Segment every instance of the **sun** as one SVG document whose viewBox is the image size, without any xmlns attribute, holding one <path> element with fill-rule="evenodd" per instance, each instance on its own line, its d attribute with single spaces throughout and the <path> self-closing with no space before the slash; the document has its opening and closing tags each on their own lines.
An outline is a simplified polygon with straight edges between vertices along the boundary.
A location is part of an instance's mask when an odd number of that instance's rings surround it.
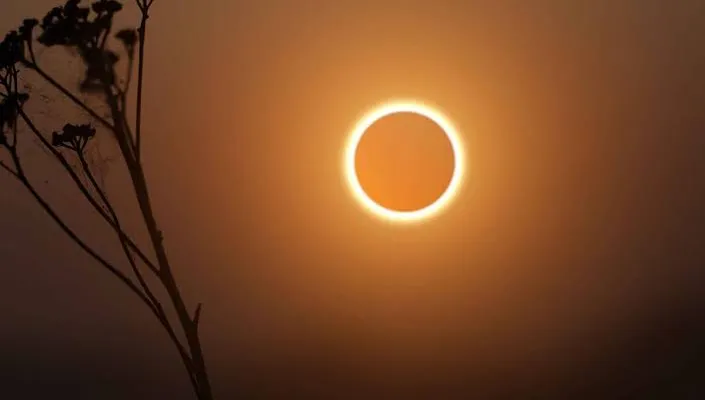
<svg viewBox="0 0 705 400">
<path fill-rule="evenodd" d="M 456 129 L 449 119 L 439 110 L 421 102 L 410 100 L 399 100 L 381 104 L 365 114 L 355 125 L 350 134 L 344 150 L 343 170 L 349 187 L 355 199 L 366 209 L 377 217 L 394 222 L 416 222 L 428 219 L 446 208 L 456 195 L 465 175 L 465 158 L 462 141 Z M 358 178 L 356 170 L 356 154 L 360 141 L 370 126 L 382 118 L 396 113 L 413 113 L 427 118 L 434 122 L 443 130 L 451 145 L 454 158 L 453 174 L 445 191 L 432 203 L 420 209 L 408 211 L 393 210 L 382 206 L 374 201 L 364 190 Z"/>
</svg>

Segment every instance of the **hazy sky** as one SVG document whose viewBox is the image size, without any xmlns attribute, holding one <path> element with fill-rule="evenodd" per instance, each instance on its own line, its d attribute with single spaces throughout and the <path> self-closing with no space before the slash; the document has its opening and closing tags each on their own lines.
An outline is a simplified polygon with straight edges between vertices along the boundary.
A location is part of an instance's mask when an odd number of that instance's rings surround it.
<svg viewBox="0 0 705 400">
<path fill-rule="evenodd" d="M 150 20 L 145 93 L 145 162 L 157 213 L 176 272 L 191 304 L 203 301 L 202 335 L 215 389 L 223 400 L 245 392 L 251 398 L 383 398 L 414 389 L 420 398 L 517 396 L 610 398 L 668 387 L 693 393 L 685 377 L 697 375 L 685 359 L 705 349 L 702 287 L 705 265 L 705 4 L 700 0 L 471 1 L 157 0 Z M 68 241 L 19 187 L 0 174 L 0 387 L 28 398 L 163 398 L 191 398 L 187 381 L 164 333 L 134 298 Z M 452 208 L 429 223 L 403 228 L 383 224 L 362 212 L 345 190 L 340 169 L 343 144 L 353 123 L 368 107 L 391 97 L 415 97 L 439 104 L 456 124 L 468 146 L 470 177 Z M 0 7 L 0 28 L 10 30 L 28 16 L 42 17 L 55 0 L 5 0 Z M 108 184 L 128 217 L 133 209 L 119 166 L 108 171 Z M 77 81 L 64 54 L 46 52 L 43 59 L 68 85 Z M 52 180 L 42 189 L 68 212 L 79 198 Z M 92 238 L 102 237 L 93 217 L 74 212 L 70 219 Z M 43 115 L 40 124 L 47 132 L 64 124 L 66 119 Z M 38 155 L 35 177 L 54 176 Z M 98 238 L 94 243 L 116 257 L 118 249 Z M 121 22 L 137 21 L 130 1 Z"/>
</svg>

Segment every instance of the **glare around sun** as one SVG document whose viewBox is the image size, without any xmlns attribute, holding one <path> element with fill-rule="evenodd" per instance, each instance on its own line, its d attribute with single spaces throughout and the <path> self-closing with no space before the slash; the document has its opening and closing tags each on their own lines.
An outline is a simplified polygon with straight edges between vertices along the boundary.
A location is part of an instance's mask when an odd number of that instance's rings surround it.
<svg viewBox="0 0 705 400">
<path fill-rule="evenodd" d="M 393 222 L 415 222 L 426 220 L 440 212 L 447 207 L 456 196 L 466 173 L 466 164 L 462 140 L 449 118 L 433 107 L 413 100 L 401 100 L 388 102 L 374 108 L 359 119 L 350 133 L 344 150 L 343 165 L 343 170 L 350 190 L 355 199 L 368 211 L 380 218 Z M 370 126 L 380 119 L 396 113 L 414 113 L 432 120 L 444 131 L 452 147 L 454 159 L 454 169 L 452 177 L 446 189 L 436 201 L 421 209 L 410 211 L 399 211 L 386 208 L 375 202 L 365 191 L 361 185 L 356 172 L 356 152 L 361 139 Z"/>
</svg>

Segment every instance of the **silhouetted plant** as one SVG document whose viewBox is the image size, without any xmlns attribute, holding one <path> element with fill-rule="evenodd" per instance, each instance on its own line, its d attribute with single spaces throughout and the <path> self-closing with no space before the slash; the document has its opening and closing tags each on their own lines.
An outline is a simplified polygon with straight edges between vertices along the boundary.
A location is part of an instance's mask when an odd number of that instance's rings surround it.
<svg viewBox="0 0 705 400">
<path fill-rule="evenodd" d="M 121 281 L 155 316 L 178 351 L 198 400 L 213 399 L 198 332 L 201 309 L 200 303 L 193 313 L 189 312 L 177 285 L 153 211 L 141 158 L 141 130 L 142 86 L 147 19 L 154 0 L 134 0 L 142 15 L 138 29 L 123 29 L 113 34 L 113 17 L 124 7 L 116 0 L 99 0 L 83 7 L 80 0 L 68 0 L 64 5 L 53 8 L 42 20 L 26 19 L 19 28 L 8 33 L 0 44 L 0 147 L 9 157 L 9 162 L 0 162 L 0 168 L 16 179 L 66 234 L 99 264 Z M 115 234 L 127 262 L 128 271 L 108 261 L 78 235 L 39 192 L 26 174 L 19 146 L 24 140 L 24 135 L 28 135 L 47 152 L 68 175 L 84 198 Z M 129 174 L 156 260 L 152 260 L 122 227 L 120 220 L 104 188 L 98 181 L 86 155 L 87 146 L 96 135 L 110 134 L 118 144 L 121 158 Z M 26 70 L 35 73 L 91 117 L 90 123 L 78 124 L 66 123 L 61 130 L 46 136 L 24 109 L 31 95 L 20 90 L 20 77 Z M 80 92 L 94 94 L 109 108 L 109 117 L 103 117 L 45 71 L 37 60 L 34 49 L 38 44 L 46 47 L 61 46 L 74 50 L 85 66 L 84 78 L 79 87 Z M 118 40 L 127 57 L 127 75 L 123 84 L 117 77 L 116 66 L 120 57 L 106 45 L 112 36 Z M 135 62 L 137 70 L 135 120 L 131 125 L 127 115 L 127 93 L 131 86 Z M 157 296 L 145 274 L 149 274 L 165 290 L 166 296 Z M 167 304 L 174 309 L 176 317 L 173 321 L 167 313 Z M 79 160 L 75 166 L 69 159 Z M 20 124 L 24 129 L 19 133 Z"/>
</svg>

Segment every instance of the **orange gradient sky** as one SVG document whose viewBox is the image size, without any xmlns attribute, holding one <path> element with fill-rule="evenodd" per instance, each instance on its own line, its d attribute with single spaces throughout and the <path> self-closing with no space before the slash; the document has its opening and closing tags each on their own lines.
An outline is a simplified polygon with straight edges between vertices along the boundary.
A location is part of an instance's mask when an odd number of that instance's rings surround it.
<svg viewBox="0 0 705 400">
<path fill-rule="evenodd" d="M 705 227 L 705 3 L 701 0 L 496 0 L 432 1 L 156 0 L 148 34 L 145 90 L 143 156 L 155 209 L 176 274 L 191 305 L 204 302 L 200 329 L 215 388 L 221 399 L 238 398 L 329 398 L 345 391 L 353 398 L 410 398 L 402 394 L 472 389 L 478 398 L 527 398 L 522 393 L 555 390 L 562 399 L 618 377 L 632 365 L 669 365 L 665 362 L 633 362 L 619 351 L 634 344 L 633 338 L 697 303 L 702 293 Z M 39 382 L 22 395 L 50 388 L 48 397 L 71 396 L 79 386 L 90 399 L 124 391 L 124 398 L 176 398 L 189 390 L 176 355 L 146 310 L 65 238 L 17 186 L 0 174 L 0 312 L 8 322 L 0 328 L 0 360 L 13 360 L 0 376 L 18 382 Z M 359 113 L 389 98 L 423 99 L 441 105 L 466 143 L 472 171 L 451 207 L 426 223 L 409 225 L 381 224 L 362 212 L 340 171 L 341 152 Z M 414 207 L 433 198 L 449 175 L 448 147 L 437 133 L 427 140 L 396 141 L 396 127 L 362 142 L 361 175 L 376 197 L 400 207 Z M 92 214 L 74 211 L 80 197 L 65 186 L 40 152 L 35 152 L 28 170 L 58 207 L 109 258 L 119 260 L 120 252 Z M 417 163 L 411 170 L 421 181 L 408 197 L 390 186 L 406 183 L 380 175 L 400 152 L 382 153 L 382 147 L 410 146 Z M 106 175 L 112 197 L 138 239 L 144 240 L 124 171 L 116 163 Z M 3 32 L 59 3 L 54 0 L 1 0 L 0 23 Z M 56 115 L 72 115 L 65 102 L 46 103 L 36 94 L 29 106 L 46 133 L 66 123 Z M 40 52 L 40 59 L 69 86 L 79 83 L 68 53 L 54 49 Z M 118 24 L 137 20 L 131 0 Z M 404 134 L 415 135 L 427 127 L 421 122 Z M 108 139 L 105 154 L 116 154 Z"/>
</svg>

